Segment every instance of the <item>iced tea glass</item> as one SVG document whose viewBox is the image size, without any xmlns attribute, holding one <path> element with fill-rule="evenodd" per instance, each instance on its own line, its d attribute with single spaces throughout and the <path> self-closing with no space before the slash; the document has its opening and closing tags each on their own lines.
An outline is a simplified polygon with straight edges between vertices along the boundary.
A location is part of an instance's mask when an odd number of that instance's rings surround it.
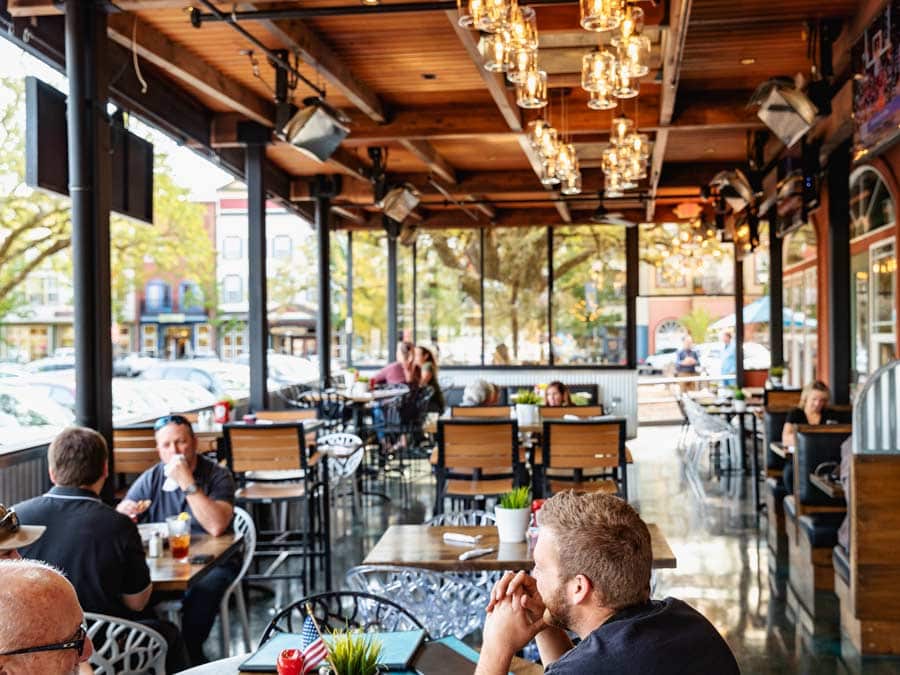
<svg viewBox="0 0 900 675">
<path fill-rule="evenodd" d="M 191 535 L 191 518 L 181 515 L 168 517 L 166 520 L 168 531 L 168 535 L 171 553 L 173 558 L 180 561 L 188 560 Z"/>
</svg>

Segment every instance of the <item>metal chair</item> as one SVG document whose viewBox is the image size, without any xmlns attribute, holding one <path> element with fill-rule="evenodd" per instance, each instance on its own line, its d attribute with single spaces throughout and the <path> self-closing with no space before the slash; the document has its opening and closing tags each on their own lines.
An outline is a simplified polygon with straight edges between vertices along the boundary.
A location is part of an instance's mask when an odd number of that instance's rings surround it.
<svg viewBox="0 0 900 675">
<path fill-rule="evenodd" d="M 293 633 L 301 633 L 307 613 L 306 606 L 310 604 L 314 616 L 321 630 L 344 630 L 348 628 L 357 628 L 367 632 L 372 631 L 383 631 L 383 632 L 425 629 L 421 621 L 402 606 L 391 600 L 368 593 L 352 591 L 333 591 L 306 597 L 298 600 L 283 609 L 270 621 L 259 642 L 260 646 L 266 642 L 275 634 L 288 632 Z"/>
<path fill-rule="evenodd" d="M 547 421 L 543 422 L 542 483 L 542 494 L 548 497 L 557 492 L 569 489 L 618 495 L 624 499 L 628 500 L 627 477 L 627 463 L 625 449 L 626 421 L 622 418 L 599 421 Z"/>
<path fill-rule="evenodd" d="M 481 628 L 484 620 L 484 611 L 489 599 L 489 591 L 479 587 L 469 579 L 460 575 L 443 574 L 420 568 L 384 565 L 362 565 L 351 568 L 345 576 L 346 585 L 351 589 L 391 598 L 424 623 L 429 634 L 435 639 L 452 635 L 460 639 Z"/>
<path fill-rule="evenodd" d="M 255 556 L 257 535 L 255 525 L 249 513 L 240 507 L 235 507 L 233 526 L 235 533 L 241 535 L 243 547 L 243 559 L 241 568 L 237 576 L 225 592 L 220 603 L 220 619 L 221 639 L 223 656 L 227 657 L 231 655 L 230 641 L 229 599 L 234 594 L 238 618 L 241 623 L 245 652 L 252 651 L 249 622 L 242 582 Z"/>
<path fill-rule="evenodd" d="M 356 473 L 363 459 L 364 453 L 362 440 L 358 435 L 342 432 L 338 432 L 325 435 L 318 438 L 316 444 L 318 451 L 329 456 L 332 460 L 329 473 L 331 485 L 332 500 L 336 500 L 342 493 L 342 487 L 351 486 L 352 504 L 354 510 L 360 506 L 360 497 L 357 483 L 355 479 Z"/>
<path fill-rule="evenodd" d="M 166 675 L 165 664 L 167 649 L 166 641 L 159 632 L 141 624 L 116 617 L 93 613 L 85 613 L 85 620 L 88 627 L 87 634 L 93 645 L 93 650 L 88 663 L 93 667 L 95 675 Z"/>
<path fill-rule="evenodd" d="M 482 526 L 495 525 L 496 519 L 494 514 L 486 511 L 474 509 L 469 510 L 449 512 L 439 514 L 426 521 L 425 524 L 429 526 Z"/>
</svg>

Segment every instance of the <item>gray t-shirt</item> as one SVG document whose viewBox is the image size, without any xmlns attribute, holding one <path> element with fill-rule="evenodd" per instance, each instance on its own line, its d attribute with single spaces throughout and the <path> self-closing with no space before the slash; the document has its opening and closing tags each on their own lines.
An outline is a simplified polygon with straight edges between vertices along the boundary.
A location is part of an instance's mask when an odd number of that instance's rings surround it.
<svg viewBox="0 0 900 675">
<path fill-rule="evenodd" d="M 162 522 L 168 517 L 187 511 L 192 517 L 192 533 L 204 533 L 203 527 L 192 513 L 185 494 L 180 488 L 170 492 L 161 490 L 165 481 L 164 464 L 161 462 L 143 473 L 129 489 L 125 498 L 134 501 L 146 499 L 151 500 L 151 506 L 141 516 L 142 522 Z M 234 503 L 235 484 L 229 469 L 220 466 L 214 461 L 201 455 L 197 455 L 197 465 L 193 474 L 197 487 L 213 500 Z"/>
<path fill-rule="evenodd" d="M 684 602 L 672 597 L 661 601 L 655 600 L 619 611 L 575 647 L 545 669 L 545 675 L 649 675 L 739 675 L 740 671 L 730 649 L 722 637 L 707 619 Z"/>
</svg>

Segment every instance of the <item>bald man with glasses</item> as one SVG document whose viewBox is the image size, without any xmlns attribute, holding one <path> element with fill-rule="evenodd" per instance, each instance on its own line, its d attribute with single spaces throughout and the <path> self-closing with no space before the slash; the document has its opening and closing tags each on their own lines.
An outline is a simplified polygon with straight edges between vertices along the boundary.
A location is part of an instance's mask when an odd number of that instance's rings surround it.
<svg viewBox="0 0 900 675">
<path fill-rule="evenodd" d="M 4 675 L 77 675 L 81 663 L 87 662 L 93 651 L 93 646 L 86 632 L 83 613 L 73 586 L 57 571 L 44 563 L 28 560 L 0 560 L 0 672 Z"/>
</svg>

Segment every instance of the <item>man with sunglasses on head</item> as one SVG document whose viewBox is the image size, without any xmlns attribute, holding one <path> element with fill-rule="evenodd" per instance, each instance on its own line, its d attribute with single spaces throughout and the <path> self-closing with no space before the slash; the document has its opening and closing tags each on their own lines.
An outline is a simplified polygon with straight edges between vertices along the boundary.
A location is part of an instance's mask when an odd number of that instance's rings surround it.
<svg viewBox="0 0 900 675">
<path fill-rule="evenodd" d="M 60 573 L 44 563 L 28 560 L 0 560 L 0 672 L 4 675 L 76 675 L 79 671 L 79 664 L 88 660 L 93 652 L 93 646 L 84 626 L 84 616 L 72 584 Z"/>
<path fill-rule="evenodd" d="M 180 415 L 169 415 L 159 419 L 154 426 L 158 453 L 161 461 L 138 478 L 117 508 L 121 513 L 153 522 L 162 522 L 185 511 L 191 516 L 192 532 L 218 536 L 228 531 L 233 520 L 235 484 L 230 471 L 208 458 L 197 453 L 197 440 L 189 420 Z M 184 593 L 182 605 L 182 631 L 192 663 L 197 665 L 207 662 L 202 647 L 214 623 L 222 596 L 238 573 L 239 559 L 233 558 L 215 566 Z"/>
<path fill-rule="evenodd" d="M 82 608 L 87 611 L 141 622 L 161 633 L 169 643 L 168 664 L 171 669 L 186 667 L 186 654 L 177 627 L 168 622 L 159 620 L 147 608 L 152 594 L 152 584 L 140 535 L 133 521 L 102 502 L 99 495 L 108 475 L 108 450 L 104 437 L 90 428 L 70 427 L 60 432 L 51 443 L 48 452 L 48 469 L 53 488 L 45 494 L 16 505 L 14 514 L 22 525 L 44 526 L 47 530 L 39 540 L 20 547 L 23 557 L 47 562 L 63 571 L 75 588 Z"/>
<path fill-rule="evenodd" d="M 15 510 L 0 503 L 0 560 L 14 560 L 21 559 L 18 549 L 29 545 L 37 541 L 46 530 L 45 526 L 31 526 L 21 525 Z"/>
</svg>

